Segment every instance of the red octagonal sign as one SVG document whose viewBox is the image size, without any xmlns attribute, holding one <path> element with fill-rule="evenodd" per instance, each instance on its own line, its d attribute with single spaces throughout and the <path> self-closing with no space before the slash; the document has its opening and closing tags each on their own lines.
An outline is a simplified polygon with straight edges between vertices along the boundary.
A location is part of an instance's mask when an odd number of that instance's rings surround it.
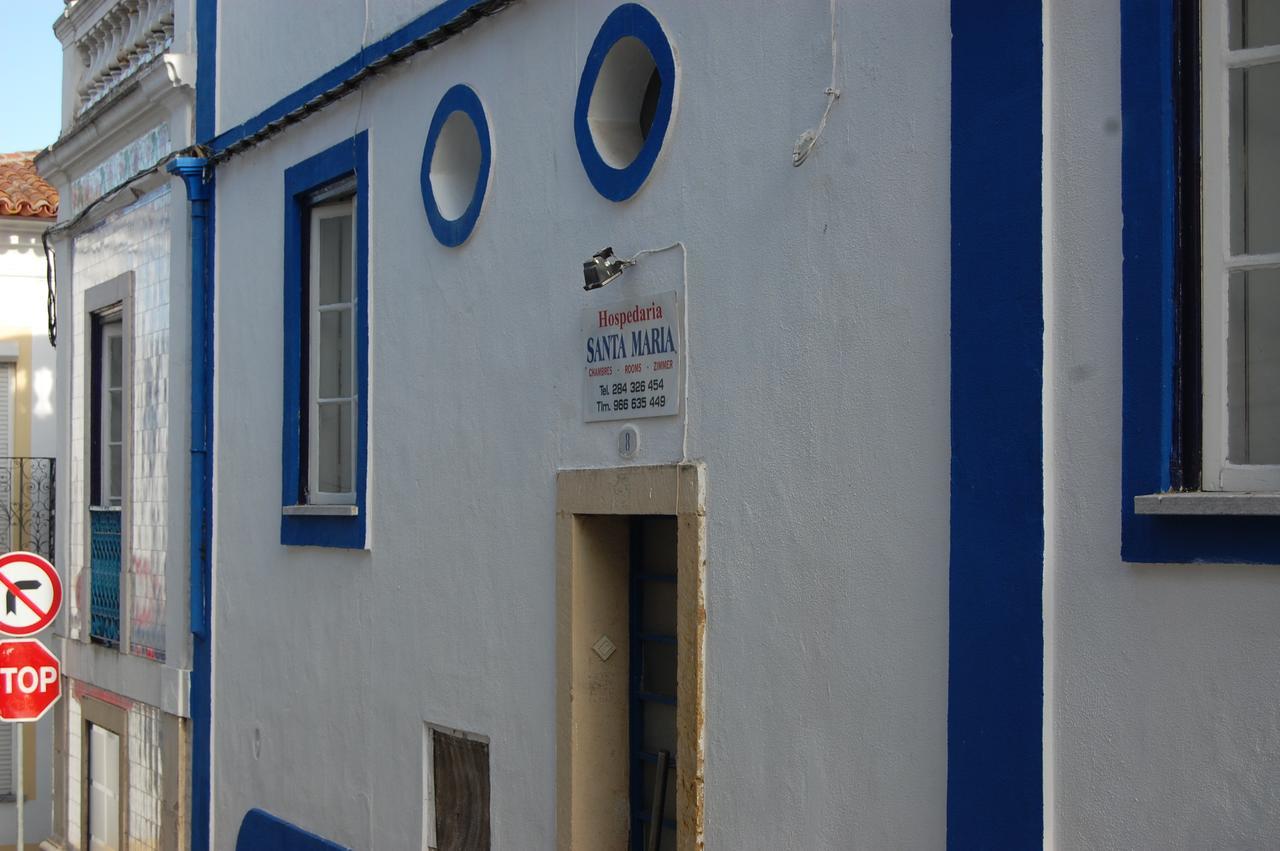
<svg viewBox="0 0 1280 851">
<path fill-rule="evenodd" d="M 43 716 L 61 696 L 61 678 L 59 661 L 39 640 L 33 639 L 0 641 L 0 719 L 7 721 L 34 721 Z"/>
</svg>

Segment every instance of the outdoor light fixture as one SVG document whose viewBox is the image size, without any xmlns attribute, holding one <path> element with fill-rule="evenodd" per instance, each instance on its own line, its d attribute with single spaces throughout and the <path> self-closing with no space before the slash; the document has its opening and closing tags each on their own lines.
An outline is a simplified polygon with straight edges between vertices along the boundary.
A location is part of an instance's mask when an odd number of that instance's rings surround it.
<svg viewBox="0 0 1280 851">
<path fill-rule="evenodd" d="M 583 263 L 584 291 L 591 291 L 605 286 L 622 273 L 627 267 L 634 265 L 635 261 L 622 259 L 615 257 L 612 247 L 606 247 L 593 255 L 591 259 Z"/>
</svg>

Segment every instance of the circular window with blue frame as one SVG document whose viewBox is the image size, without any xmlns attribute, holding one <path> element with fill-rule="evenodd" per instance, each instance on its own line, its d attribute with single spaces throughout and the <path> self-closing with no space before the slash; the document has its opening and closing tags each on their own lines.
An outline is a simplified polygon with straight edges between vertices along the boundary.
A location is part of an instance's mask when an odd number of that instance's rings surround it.
<svg viewBox="0 0 1280 851">
<path fill-rule="evenodd" d="M 441 244 L 451 247 L 460 246 L 471 235 L 482 209 L 492 165 L 492 147 L 488 123 L 480 99 L 469 86 L 458 84 L 449 89 L 442 98 L 432 119 L 423 151 L 420 182 L 425 211 L 433 234 Z"/>
<path fill-rule="evenodd" d="M 623 201 L 634 195 L 644 183 L 658 159 L 673 116 L 677 90 L 677 67 L 674 49 L 655 16 L 640 4 L 628 3 L 618 7 L 606 18 L 587 56 L 578 91 L 574 119 L 576 143 L 586 174 L 598 192 L 612 201 Z"/>
</svg>

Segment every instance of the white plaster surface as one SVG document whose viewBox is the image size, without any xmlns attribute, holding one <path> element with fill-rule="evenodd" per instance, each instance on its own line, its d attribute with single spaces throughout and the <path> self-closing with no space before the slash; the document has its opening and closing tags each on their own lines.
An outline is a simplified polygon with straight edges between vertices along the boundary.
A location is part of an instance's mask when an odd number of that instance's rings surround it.
<svg viewBox="0 0 1280 851">
<path fill-rule="evenodd" d="M 20 381 L 31 382 L 32 391 L 29 415 L 30 457 L 54 457 L 56 425 L 54 350 L 47 339 L 47 287 L 45 277 L 46 264 L 40 237 L 41 229 L 52 222 L 15 217 L 0 217 L 0 344 L 14 344 L 21 340 L 30 344 L 30 362 L 19 363 Z"/>
<path fill-rule="evenodd" d="M 1052 423 L 1057 448 L 1054 463 L 1057 543 L 1051 557 L 1056 623 L 1046 642 L 1055 671 L 1050 729 L 1055 757 L 1056 820 L 1047 827 L 1047 838 L 1061 848 L 1152 848 L 1181 849 L 1273 847 L 1280 832 L 1280 672 L 1274 661 L 1280 638 L 1280 574 L 1274 566 L 1134 565 L 1120 562 L 1121 330 L 1120 4 L 1106 0 L 1050 0 L 1051 125 L 1056 153 L 1052 162 L 1054 240 L 1051 245 L 1056 355 L 1047 370 L 1056 400 Z"/>
<path fill-rule="evenodd" d="M 648 257 L 602 293 L 583 294 L 580 262 L 607 244 L 623 255 L 681 240 L 688 244 L 690 359 L 687 455 L 708 464 L 706 810 L 707 848 L 939 847 L 944 844 L 949 464 L 949 5 L 941 0 L 841 7 L 841 98 L 814 153 L 800 170 L 790 166 L 794 139 L 819 119 L 830 74 L 828 2 L 649 2 L 673 37 L 682 72 L 682 101 L 663 156 L 637 197 L 615 205 L 592 190 L 574 148 L 572 113 L 582 60 L 613 2 L 524 2 L 378 79 L 348 99 L 219 168 L 217 212 L 217 420 L 214 738 L 215 847 L 231 849 L 244 811 L 256 805 L 353 848 L 404 849 L 421 845 L 420 739 L 423 720 L 490 736 L 495 848 L 534 849 L 554 846 L 555 686 L 554 471 L 617 464 L 617 425 L 581 423 L 578 320 L 582 306 L 682 288 L 679 252 Z M 283 170 L 366 127 L 371 134 L 371 403 L 368 553 L 279 546 Z M 300 18 L 266 9 L 227 2 L 219 45 L 222 125 L 249 114 L 357 49 L 352 4 L 324 3 Z M 422 148 L 436 101 L 455 82 L 470 83 L 485 102 L 495 138 L 491 195 L 472 239 L 460 250 L 431 240 L 417 184 Z M 681 457 L 682 419 L 642 420 L 639 464 Z M 401 22 L 409 3 L 373 2 L 377 22 Z"/>
</svg>

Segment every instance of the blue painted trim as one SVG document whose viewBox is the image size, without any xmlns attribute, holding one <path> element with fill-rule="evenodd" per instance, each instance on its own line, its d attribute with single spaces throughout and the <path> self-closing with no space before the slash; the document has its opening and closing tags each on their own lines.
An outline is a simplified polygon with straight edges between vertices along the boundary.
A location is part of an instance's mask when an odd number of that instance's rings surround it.
<svg viewBox="0 0 1280 851">
<path fill-rule="evenodd" d="M 213 300 L 212 253 L 214 221 L 214 183 L 207 159 L 180 156 L 167 165 L 167 170 L 183 179 L 190 204 L 190 263 L 191 285 L 190 324 L 190 386 L 189 593 L 189 614 L 193 643 L 191 686 L 192 749 L 191 756 L 191 846 L 194 851 L 205 851 L 210 844 L 211 640 L 210 610 L 212 521 L 213 351 Z"/>
<path fill-rule="evenodd" d="M 352 517 L 281 516 L 281 544 L 363 549 L 365 545 L 368 426 L 368 240 L 369 222 L 368 199 L 368 133 L 363 132 L 287 169 L 285 175 L 283 427 L 282 432 L 282 505 L 296 505 L 304 501 L 299 482 L 302 468 L 301 410 L 307 399 L 301 383 L 304 353 L 302 325 L 307 287 L 303 262 L 303 230 L 308 224 L 308 196 L 321 187 L 354 174 L 356 180 L 356 372 L 358 433 L 355 482 L 357 515 Z"/>
<path fill-rule="evenodd" d="M 627 3 L 618 7 L 606 18 L 591 47 L 582 73 L 575 106 L 574 129 L 579 155 L 590 182 L 601 195 L 615 202 L 626 200 L 635 194 L 644 183 L 658 159 L 672 118 L 678 81 L 674 51 L 660 23 L 646 8 L 634 3 Z M 620 170 L 606 163 L 596 147 L 588 121 L 590 99 L 606 57 L 616 42 L 627 37 L 636 38 L 646 46 L 654 60 L 662 82 L 653 124 L 641 150 L 631 164 Z"/>
<path fill-rule="evenodd" d="M 255 808 L 248 811 L 242 821 L 236 840 L 235 851 L 348 851 L 345 847 L 296 826 L 260 809 Z"/>
<path fill-rule="evenodd" d="M 434 114 L 424 147 L 420 173 L 420 183 L 425 212 L 432 231 L 438 241 L 447 247 L 456 247 L 464 243 L 474 229 L 483 207 L 492 164 L 492 150 L 490 130 L 483 106 L 477 94 L 469 86 L 458 84 L 448 90 L 442 98 Z M 430 178 L 431 164 L 441 131 L 451 115 L 459 111 L 469 117 L 477 133 L 481 151 L 481 160 L 471 200 L 465 211 L 456 219 L 446 218 L 441 212 L 436 201 Z"/>
<path fill-rule="evenodd" d="M 206 143 L 213 138 L 216 132 L 216 99 L 215 95 L 217 52 L 217 0 L 196 0 L 196 20 L 197 66 L 195 136 L 197 142 Z"/>
<path fill-rule="evenodd" d="M 1178 517 L 1137 515 L 1133 509 L 1134 496 L 1170 490 L 1175 408 L 1175 251 L 1177 218 L 1175 92 L 1176 37 L 1173 0 L 1121 0 L 1122 77 L 1123 324 L 1122 559 L 1136 563 L 1241 562 L 1280 564 L 1280 524 L 1267 517 Z"/>
<path fill-rule="evenodd" d="M 474 7 L 483 5 L 489 0 L 447 0 L 416 18 L 380 40 L 369 45 L 325 73 L 295 90 L 244 122 L 217 135 L 209 145 L 217 154 L 308 103 L 370 65 L 388 57 L 396 50 L 433 33 Z"/>
<path fill-rule="evenodd" d="M 1042 4 L 1025 0 L 952 0 L 951 270 L 951 501 L 947 804 L 947 846 L 954 849 L 1040 847 L 1043 833 L 1042 774 L 1043 648 L 1042 624 L 1043 538 L 1042 337 Z"/>
</svg>

